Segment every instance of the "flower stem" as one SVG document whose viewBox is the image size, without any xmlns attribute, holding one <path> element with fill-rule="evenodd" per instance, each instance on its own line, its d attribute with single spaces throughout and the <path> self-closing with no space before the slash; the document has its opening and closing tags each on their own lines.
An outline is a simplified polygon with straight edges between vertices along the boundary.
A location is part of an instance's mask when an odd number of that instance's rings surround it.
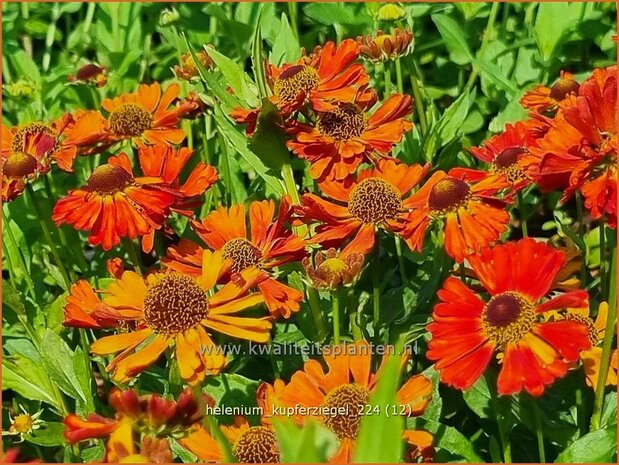
<svg viewBox="0 0 619 465">
<path fill-rule="evenodd" d="M 12 248 L 15 254 L 18 258 L 18 263 L 21 270 L 20 270 L 25 279 L 27 288 L 33 300 L 36 300 L 36 296 L 34 288 L 34 284 L 32 280 L 24 258 L 18 245 L 12 230 L 10 227 L 10 221 L 3 208 L 2 211 L 2 215 L 3 223 L 6 227 L 7 234 L 6 235 L 8 238 L 10 247 Z"/>
<path fill-rule="evenodd" d="M 396 77 L 397 87 L 398 93 L 402 94 L 403 92 L 403 80 L 401 64 L 401 59 L 398 57 L 395 61 Z"/>
<path fill-rule="evenodd" d="M 139 257 L 139 253 L 136 246 L 135 242 L 131 239 L 126 239 L 127 250 L 128 254 L 137 274 L 142 276 L 141 261 Z"/>
<path fill-rule="evenodd" d="M 418 114 L 419 122 L 421 129 L 421 134 L 424 135 L 427 133 L 427 122 L 426 118 L 424 105 L 423 98 L 420 87 L 420 78 L 415 61 L 413 61 L 411 68 L 411 74 L 410 79 L 413 92 L 415 106 Z"/>
<path fill-rule="evenodd" d="M 538 402 L 538 399 L 533 398 L 531 403 L 533 406 L 533 413 L 535 425 L 538 448 L 540 463 L 545 463 L 546 461 L 543 431 L 542 426 L 541 413 Z"/>
<path fill-rule="evenodd" d="M 600 429 L 600 422 L 603 408 L 605 388 L 608 374 L 615 328 L 617 316 L 617 248 L 614 246 L 612 252 L 610 274 L 610 288 L 608 302 L 608 312 L 604 337 L 602 347 L 602 357 L 601 355 L 599 374 L 595 394 L 592 417 L 591 418 L 591 430 L 594 431 Z"/>
<path fill-rule="evenodd" d="M 307 285 L 306 291 L 309 305 L 317 332 L 318 337 L 319 341 L 324 341 L 326 334 L 326 330 L 320 305 L 319 300 L 318 292 L 313 288 Z"/>
<path fill-rule="evenodd" d="M 379 329 L 380 307 L 380 246 L 377 241 L 374 248 L 373 278 L 373 314 L 374 336 L 376 338 L 378 338 Z"/>
<path fill-rule="evenodd" d="M 44 212 L 42 212 L 31 184 L 27 184 L 27 188 L 26 191 L 33 205 L 46 241 L 50 249 L 55 262 L 61 274 L 64 284 L 65 290 L 69 290 L 71 286 L 71 281 L 63 262 L 59 255 L 55 244 L 52 238 L 51 233 L 46 218 L 47 218 Z"/>
<path fill-rule="evenodd" d="M 408 281 L 406 272 L 405 267 L 403 255 L 402 246 L 400 237 L 396 235 L 394 237 L 398 262 L 402 283 L 404 287 Z"/>
<path fill-rule="evenodd" d="M 384 96 L 385 99 L 389 97 L 392 91 L 391 72 L 390 64 L 389 62 L 385 62 L 383 66 L 384 84 L 385 87 Z"/>
<path fill-rule="evenodd" d="M 523 194 L 519 191 L 517 196 L 518 202 L 518 207 L 520 214 L 522 234 L 524 238 L 528 237 L 528 233 L 527 216 L 525 203 Z"/>
<path fill-rule="evenodd" d="M 287 2 L 288 11 L 290 22 L 291 28 L 294 35 L 297 40 L 299 39 L 298 20 L 298 11 L 296 2 Z"/>
<path fill-rule="evenodd" d="M 332 293 L 332 299 L 333 321 L 333 340 L 336 345 L 340 343 L 340 309 L 339 290 L 335 289 Z"/>
</svg>

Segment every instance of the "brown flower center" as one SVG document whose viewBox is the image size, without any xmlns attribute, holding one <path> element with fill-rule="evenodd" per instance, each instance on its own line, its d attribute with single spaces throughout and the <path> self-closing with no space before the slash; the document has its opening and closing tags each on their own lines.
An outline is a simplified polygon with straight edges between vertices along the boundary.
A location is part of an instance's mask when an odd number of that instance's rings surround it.
<svg viewBox="0 0 619 465">
<path fill-rule="evenodd" d="M 234 273 L 239 273 L 245 269 L 258 264 L 262 258 L 262 254 L 259 248 L 246 239 L 242 238 L 236 238 L 229 241 L 223 246 L 222 251 L 223 258 L 232 260 L 233 263 L 231 271 Z"/>
<path fill-rule="evenodd" d="M 470 195 L 470 188 L 466 182 L 450 177 L 446 177 L 434 185 L 430 192 L 428 200 L 428 205 L 432 210 L 441 211 L 454 210 L 464 204 Z"/>
<path fill-rule="evenodd" d="M 144 302 L 144 318 L 148 326 L 162 333 L 178 333 L 196 326 L 207 316 L 209 306 L 207 295 L 192 277 L 187 276 L 177 273 L 170 273 L 162 276 L 148 288 Z"/>
<path fill-rule="evenodd" d="M 367 127 L 367 120 L 362 110 L 356 105 L 348 103 L 341 103 L 335 110 L 328 112 L 320 113 L 317 120 L 316 127 L 322 134 L 330 136 L 338 140 L 348 140 L 352 138 L 360 136 Z"/>
<path fill-rule="evenodd" d="M 129 183 L 132 181 L 132 177 L 125 169 L 116 165 L 106 164 L 97 167 L 91 175 L 87 182 L 87 188 L 91 191 L 103 194 L 110 194 L 122 189 Z"/>
<path fill-rule="evenodd" d="M 12 152 L 21 152 L 26 150 L 27 141 L 28 141 L 32 138 L 47 136 L 50 141 L 50 146 L 45 148 L 47 152 L 55 152 L 59 146 L 58 135 L 51 127 L 44 123 L 40 122 L 31 122 L 21 128 L 16 132 L 12 141 Z"/>
<path fill-rule="evenodd" d="M 143 107 L 139 105 L 130 103 L 125 103 L 112 112 L 109 118 L 110 129 L 117 135 L 132 137 L 141 135 L 146 130 L 150 128 L 153 118 L 151 114 Z"/>
<path fill-rule="evenodd" d="M 280 463 L 280 455 L 276 437 L 272 431 L 262 426 L 252 427 L 243 432 L 233 447 L 233 454 L 240 463 Z"/>
<path fill-rule="evenodd" d="M 3 174 L 10 178 L 21 178 L 34 173 L 37 167 L 37 160 L 32 156 L 23 152 L 13 152 L 6 160 L 3 166 Z"/>
<path fill-rule="evenodd" d="M 556 101 L 562 101 L 570 94 L 578 92 L 580 86 L 578 82 L 572 79 L 568 79 L 560 78 L 551 88 L 550 97 Z"/>
<path fill-rule="evenodd" d="M 348 210 L 350 214 L 359 220 L 365 223 L 381 223 L 388 219 L 395 218 L 403 209 L 401 194 L 397 188 L 392 184 L 380 178 L 367 178 L 359 183 L 350 194 L 348 202 Z"/>
<path fill-rule="evenodd" d="M 327 415 L 323 416 L 323 423 L 330 429 L 341 439 L 346 438 L 356 439 L 361 419 L 359 412 L 369 401 L 370 393 L 366 387 L 356 384 L 345 384 L 334 389 L 328 393 L 323 402 L 322 407 L 330 409 Z"/>
<path fill-rule="evenodd" d="M 274 94 L 281 102 L 289 104 L 302 100 L 314 89 L 318 86 L 319 78 L 317 71 L 313 67 L 304 65 L 296 65 L 290 67 L 283 71 L 275 81 L 274 86 Z"/>
<path fill-rule="evenodd" d="M 495 170 L 506 175 L 508 182 L 514 182 L 525 177 L 525 173 L 518 163 L 521 156 L 528 151 L 522 147 L 512 147 L 504 150 L 499 154 L 496 157 L 493 162 Z"/>
<path fill-rule="evenodd" d="M 535 320 L 535 312 L 533 304 L 524 296 L 515 292 L 507 292 L 493 296 L 484 309 L 482 315 L 482 325 L 489 338 L 500 345 L 509 342 L 518 342 L 531 328 Z"/>
</svg>

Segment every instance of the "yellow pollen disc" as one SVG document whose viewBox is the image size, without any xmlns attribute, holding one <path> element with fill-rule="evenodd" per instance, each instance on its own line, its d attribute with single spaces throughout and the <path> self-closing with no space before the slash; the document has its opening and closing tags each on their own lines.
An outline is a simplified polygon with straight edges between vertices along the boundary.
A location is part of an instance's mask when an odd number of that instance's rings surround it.
<svg viewBox="0 0 619 465">
<path fill-rule="evenodd" d="M 575 80 L 562 78 L 553 85 L 550 92 L 550 97 L 556 101 L 561 101 L 565 99 L 569 94 L 578 92 L 580 85 Z"/>
<path fill-rule="evenodd" d="M 466 182 L 450 177 L 446 177 L 434 185 L 430 192 L 428 200 L 428 205 L 432 210 L 439 211 L 449 211 L 454 210 L 461 206 L 467 201 L 470 196 L 470 188 Z"/>
<path fill-rule="evenodd" d="M 274 83 L 274 94 L 282 103 L 292 103 L 303 99 L 314 89 L 318 86 L 319 78 L 317 71 L 313 67 L 304 65 L 296 65 L 288 68 L 280 74 Z"/>
<path fill-rule="evenodd" d="M 223 258 L 232 260 L 233 263 L 231 272 L 238 273 L 251 266 L 258 265 L 262 257 L 261 250 L 245 238 L 236 238 L 229 241 L 223 246 L 222 251 Z"/>
<path fill-rule="evenodd" d="M 17 433 L 27 433 L 32 429 L 34 425 L 34 421 L 30 415 L 26 414 L 21 414 L 16 416 L 11 425 L 8 432 Z"/>
<path fill-rule="evenodd" d="M 27 148 L 25 146 L 26 139 L 40 134 L 49 136 L 50 138 L 54 139 L 55 143 L 54 147 L 50 150 L 53 152 L 58 149 L 59 143 L 57 139 L 58 134 L 51 127 L 44 123 L 40 122 L 32 122 L 19 129 L 15 134 L 12 143 L 12 151 L 17 152 L 23 151 Z"/>
<path fill-rule="evenodd" d="M 328 393 L 323 402 L 322 407 L 330 409 L 329 414 L 322 417 L 324 424 L 336 434 L 340 439 L 347 438 L 355 439 L 357 435 L 361 419 L 359 412 L 367 403 L 369 399 L 370 393 L 366 387 L 356 384 L 345 384 L 334 389 Z"/>
<path fill-rule="evenodd" d="M 87 182 L 87 188 L 91 191 L 103 194 L 110 194 L 122 189 L 128 185 L 132 180 L 132 176 L 127 171 L 121 167 L 116 165 L 105 164 L 100 166 L 94 170 Z"/>
<path fill-rule="evenodd" d="M 347 267 L 346 263 L 342 260 L 338 258 L 329 258 L 322 263 L 319 267 L 319 269 L 323 270 L 328 273 L 341 273 L 345 271 Z"/>
<path fill-rule="evenodd" d="M 599 333 L 592 319 L 584 316 L 568 312 L 565 316 L 565 320 L 575 321 L 583 324 L 587 326 L 588 332 L 588 337 L 592 347 L 594 347 L 598 344 L 599 340 Z"/>
<path fill-rule="evenodd" d="M 344 141 L 361 135 L 367 126 L 367 120 L 362 110 L 357 105 L 346 103 L 341 103 L 335 110 L 328 112 L 320 113 L 317 120 L 316 127 L 322 134 L 330 136 L 338 140 Z"/>
<path fill-rule="evenodd" d="M 31 155 L 21 152 L 13 152 L 6 160 L 3 166 L 3 174 L 10 178 L 21 178 L 34 173 L 37 167 L 37 160 Z"/>
<path fill-rule="evenodd" d="M 243 432 L 233 447 L 233 453 L 240 463 L 280 463 L 280 455 L 276 437 L 272 431 L 264 427 L 252 427 Z"/>
<path fill-rule="evenodd" d="M 524 296 L 515 292 L 506 292 L 492 297 L 485 307 L 482 313 L 482 325 L 485 332 L 489 338 L 499 345 L 509 342 L 517 342 L 528 332 L 529 332 L 535 321 L 535 310 L 533 304 Z"/>
<path fill-rule="evenodd" d="M 141 135 L 146 130 L 150 128 L 153 118 L 151 114 L 146 109 L 139 105 L 130 103 L 125 103 L 112 112 L 109 118 L 110 129 L 117 135 L 132 137 Z"/>
<path fill-rule="evenodd" d="M 380 178 L 367 178 L 359 183 L 350 194 L 348 202 L 348 210 L 350 214 L 359 220 L 365 223 L 380 223 L 386 220 L 395 218 L 403 209 L 401 194 L 397 188 L 392 184 Z"/>
<path fill-rule="evenodd" d="M 161 276 L 148 288 L 144 302 L 144 317 L 148 326 L 160 332 L 171 334 L 181 332 L 196 326 L 205 318 L 208 312 L 208 298 L 205 292 L 192 277 L 187 276 L 177 273 L 169 273 Z"/>
</svg>

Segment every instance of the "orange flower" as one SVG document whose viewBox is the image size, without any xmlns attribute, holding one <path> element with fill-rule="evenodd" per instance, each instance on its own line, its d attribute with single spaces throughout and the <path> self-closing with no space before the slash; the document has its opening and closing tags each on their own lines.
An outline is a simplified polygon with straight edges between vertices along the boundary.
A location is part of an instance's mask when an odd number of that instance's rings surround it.
<svg viewBox="0 0 619 465">
<path fill-rule="evenodd" d="M 321 222 L 310 242 L 328 247 L 341 245 L 347 238 L 353 238 L 342 251 L 343 256 L 353 252 L 365 255 L 373 249 L 378 226 L 393 233 L 400 233 L 411 206 L 412 197 L 404 198 L 419 182 L 428 170 L 429 166 L 414 165 L 410 166 L 390 160 L 384 159 L 378 162 L 376 167 L 360 172 L 355 182 L 345 184 L 332 182 L 325 182 L 320 185 L 321 191 L 335 201 L 330 201 L 313 194 L 303 194 L 301 209 L 302 219 L 307 222 Z"/>
<path fill-rule="evenodd" d="M 574 79 L 573 75 L 565 71 L 561 71 L 559 80 L 553 86 L 549 87 L 542 85 L 535 86 L 535 89 L 524 94 L 520 101 L 522 106 L 537 113 L 554 113 L 557 109 L 559 104 L 570 95 L 578 93 L 579 86 L 578 82 Z"/>
<path fill-rule="evenodd" d="M 106 451 L 106 462 L 124 462 L 127 458 L 135 455 L 144 457 L 145 446 L 160 457 L 172 459 L 171 451 L 165 447 L 168 437 L 181 437 L 187 434 L 202 417 L 198 404 L 188 389 L 182 392 L 176 401 L 163 399 L 157 393 L 138 397 L 137 393 L 133 390 L 122 391 L 114 387 L 109 396 L 109 402 L 116 413 L 114 420 L 92 412 L 85 420 L 74 414 L 69 414 L 64 420 L 65 427 L 64 436 L 71 445 L 82 441 L 99 438 L 107 438 Z M 138 452 L 135 442 L 138 437 L 142 442 L 142 452 Z M 153 442 L 157 442 L 157 451 L 153 450 Z"/>
<path fill-rule="evenodd" d="M 434 223 L 440 223 L 444 233 L 445 251 L 459 263 L 464 260 L 465 256 L 499 239 L 500 235 L 508 229 L 509 215 L 504 209 L 505 203 L 496 198 L 496 194 L 510 185 L 503 174 L 488 175 L 471 170 L 453 169 L 448 174 L 442 171 L 435 172 L 431 177 L 409 200 L 409 205 L 412 210 L 401 233 L 411 249 L 421 251 L 428 226 Z"/>
<path fill-rule="evenodd" d="M 270 401 L 284 407 L 327 408 L 335 414 L 318 418 L 339 438 L 339 448 L 329 462 L 336 463 L 349 463 L 353 455 L 355 442 L 362 417 L 359 413 L 361 407 L 367 405 L 369 400 L 383 369 L 383 364 L 376 372 L 372 372 L 371 348 L 367 342 L 359 341 L 353 344 L 331 347 L 324 351 L 323 356 L 327 369 L 317 360 L 310 360 L 305 363 L 303 370 L 295 373 L 287 385 L 272 389 L 271 395 L 278 396 Z M 404 382 L 397 394 L 397 400 L 409 416 L 417 416 L 422 414 L 429 403 L 432 391 L 431 381 L 422 375 L 414 375 Z M 306 421 L 313 416 L 299 414 L 292 417 L 300 424 Z M 406 362 L 407 356 L 402 356 L 401 363 L 403 367 Z"/>
<path fill-rule="evenodd" d="M 275 433 L 270 427 L 262 426 L 250 426 L 246 419 L 242 417 L 236 417 L 233 425 L 220 427 L 224 437 L 232 444 L 232 453 L 239 463 L 280 463 L 280 452 Z M 220 463 L 224 462 L 225 456 L 220 445 L 214 437 L 203 428 L 199 428 L 180 441 L 182 445 L 197 456 L 201 461 Z"/>
<path fill-rule="evenodd" d="M 274 279 L 274 269 L 282 264 L 297 261 L 305 255 L 305 241 L 289 231 L 285 226 L 292 212 L 289 196 L 283 196 L 276 216 L 274 201 L 252 202 L 249 208 L 249 229 L 246 224 L 246 213 L 244 205 L 235 205 L 229 208 L 222 207 L 210 214 L 201 223 L 193 220 L 192 224 L 200 239 L 210 248 L 221 252 L 227 261 L 227 271 L 223 277 L 224 281 L 233 280 L 238 273 L 255 268 L 269 271 L 270 277 L 259 283 L 258 287 L 271 314 L 288 318 L 300 308 L 299 304 L 303 298 L 303 293 Z M 168 258 L 164 259 L 165 265 L 174 270 L 193 275 L 200 272 L 204 248 L 191 241 L 183 239 L 178 246 L 168 248 Z"/>
<path fill-rule="evenodd" d="M 312 177 L 320 182 L 327 181 L 342 181 L 351 177 L 362 162 L 370 162 L 388 154 L 396 144 L 402 140 L 404 134 L 412 128 L 413 124 L 405 119 L 412 111 L 412 98 L 407 95 L 396 94 L 392 96 L 368 117 L 365 112 L 372 106 L 373 102 L 358 105 L 354 103 L 339 103 L 330 111 L 318 113 L 315 126 L 298 124 L 293 130 L 294 140 L 287 142 L 288 147 L 298 156 L 309 161 L 311 165 L 309 172 Z"/>
<path fill-rule="evenodd" d="M 327 289 L 334 290 L 341 286 L 351 285 L 356 279 L 362 270 L 364 262 L 364 255 L 352 252 L 347 254 L 339 252 L 336 249 L 332 248 L 325 251 L 317 251 L 312 265 L 309 256 L 302 260 L 303 266 L 314 287 L 321 289 Z"/>
<path fill-rule="evenodd" d="M 489 170 L 485 171 L 466 170 L 472 175 L 477 174 L 480 180 L 490 175 L 503 174 L 511 186 L 510 195 L 514 194 L 533 183 L 532 179 L 527 172 L 527 167 L 524 162 L 526 155 L 531 147 L 537 146 L 537 140 L 544 132 L 545 124 L 537 120 L 531 119 L 513 124 L 506 124 L 504 131 L 488 139 L 482 146 L 470 148 L 470 152 L 478 159 L 490 165 Z"/>
<path fill-rule="evenodd" d="M 581 85 L 577 96 L 573 95 L 568 97 L 563 101 L 550 129 L 538 143 L 538 147 L 531 149 L 530 169 L 540 187 L 545 190 L 564 189 L 563 201 L 569 199 L 575 191 L 580 189 L 585 199 L 585 205 L 596 220 L 605 216 L 609 225 L 615 228 L 617 213 L 617 134 L 616 128 L 617 86 L 617 66 L 597 70 Z"/>
<path fill-rule="evenodd" d="M 564 320 L 546 321 L 543 317 L 546 312 L 560 310 L 570 307 L 583 308 L 588 305 L 588 294 L 582 290 L 553 295 L 553 282 L 565 262 L 564 253 L 528 238 L 481 250 L 480 254 L 470 255 L 467 259 L 474 273 L 490 296 L 487 302 L 460 280 L 453 277 L 447 279 L 438 294 L 440 301 L 434 308 L 433 322 L 427 326 L 432 336 L 427 354 L 429 360 L 434 360 L 442 381 L 458 389 L 469 389 L 487 368 L 495 351 L 501 354 L 501 368 L 498 378 L 498 394 L 505 395 L 520 393 L 523 389 L 538 397 L 557 378 L 565 375 L 570 363 L 577 361 L 582 351 L 590 348 L 587 325 L 580 322 Z"/>
<path fill-rule="evenodd" d="M 268 65 L 267 70 L 273 93 L 269 100 L 286 116 L 295 111 L 305 104 L 309 102 L 314 111 L 329 111 L 334 109 L 334 102 L 346 102 L 351 103 L 355 100 L 358 90 L 366 87 L 369 82 L 369 77 L 360 63 L 353 63 L 359 56 L 358 44 L 352 39 L 346 39 L 336 46 L 333 42 L 328 42 L 323 48 L 318 48 L 309 56 L 304 56 L 295 63 L 285 64 L 280 67 Z M 255 129 L 258 114 L 261 109 L 246 109 L 238 108 L 230 114 L 239 123 L 248 124 L 247 133 L 252 134 Z"/>
<path fill-rule="evenodd" d="M 397 28 L 390 33 L 386 34 L 379 29 L 374 36 L 370 35 L 363 37 L 357 37 L 361 55 L 368 60 L 378 62 L 385 62 L 403 57 L 409 54 L 412 50 L 414 42 L 414 37 L 411 30 Z"/>
<path fill-rule="evenodd" d="M 154 272 L 143 278 L 131 271 L 126 271 L 105 290 L 103 300 L 83 289 L 88 285 L 78 283 L 78 287 L 73 286 L 66 309 L 68 324 L 77 321 L 77 326 L 87 327 L 90 320 L 94 321 L 91 327 L 112 326 L 131 328 L 128 332 L 122 332 L 101 338 L 92 344 L 91 351 L 97 355 L 106 355 L 120 352 L 108 366 L 116 382 L 127 382 L 154 363 L 169 346 L 173 345 L 181 377 L 193 385 L 202 381 L 206 374 L 218 374 L 226 364 L 226 357 L 211 339 L 210 330 L 237 338 L 262 343 L 267 342 L 270 338 L 271 323 L 265 318 L 238 316 L 239 312 L 262 303 L 265 299 L 258 293 L 247 292 L 268 276 L 254 267 L 240 273 L 238 279 L 225 285 L 221 289 L 210 295 L 224 269 L 224 258 L 220 252 L 204 251 L 202 258 L 202 270 L 199 276 L 194 277 L 175 272 Z M 87 300 L 80 300 L 80 295 L 88 295 Z"/>
<path fill-rule="evenodd" d="M 110 137 L 115 141 L 130 139 L 139 145 L 148 144 L 180 144 L 185 138 L 185 132 L 178 127 L 181 117 L 195 110 L 196 104 L 186 101 L 174 107 L 170 107 L 178 97 L 181 89 L 178 84 L 171 84 L 163 92 L 159 83 L 155 82 L 151 85 L 141 84 L 136 93 L 128 93 L 112 99 L 106 99 L 102 102 L 102 106 L 109 114 L 106 124 Z"/>
<path fill-rule="evenodd" d="M 155 231 L 163 228 L 167 218 L 173 210 L 186 215 L 192 214 L 187 209 L 189 201 L 194 200 L 217 181 L 218 177 L 214 168 L 203 163 L 196 165 L 185 182 L 180 185 L 179 176 L 193 153 L 187 148 L 174 149 L 168 146 L 140 147 L 138 154 L 139 160 L 144 176 L 135 178 L 128 156 L 124 153 L 110 158 L 107 163 L 96 168 L 91 175 L 84 187 L 70 191 L 67 196 L 59 200 L 54 208 L 52 218 L 58 225 L 67 223 L 79 230 L 90 231 L 89 242 L 93 245 L 101 244 L 104 250 L 108 250 L 120 243 L 121 238 L 126 237 L 130 239 L 142 236 L 142 247 L 147 252 L 152 250 Z"/>
</svg>

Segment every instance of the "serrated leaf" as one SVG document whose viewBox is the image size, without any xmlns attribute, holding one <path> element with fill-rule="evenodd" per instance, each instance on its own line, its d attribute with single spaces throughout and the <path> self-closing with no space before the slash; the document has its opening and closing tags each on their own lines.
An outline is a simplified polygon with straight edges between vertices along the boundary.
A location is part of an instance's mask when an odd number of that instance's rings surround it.
<svg viewBox="0 0 619 465">
<path fill-rule="evenodd" d="M 25 356 L 18 355 L 4 357 L 2 361 L 2 390 L 11 389 L 27 399 L 38 400 L 49 404 L 58 410 L 60 406 L 55 398 L 51 394 L 54 389 L 51 383 L 49 376 L 41 366 Z"/>
</svg>

